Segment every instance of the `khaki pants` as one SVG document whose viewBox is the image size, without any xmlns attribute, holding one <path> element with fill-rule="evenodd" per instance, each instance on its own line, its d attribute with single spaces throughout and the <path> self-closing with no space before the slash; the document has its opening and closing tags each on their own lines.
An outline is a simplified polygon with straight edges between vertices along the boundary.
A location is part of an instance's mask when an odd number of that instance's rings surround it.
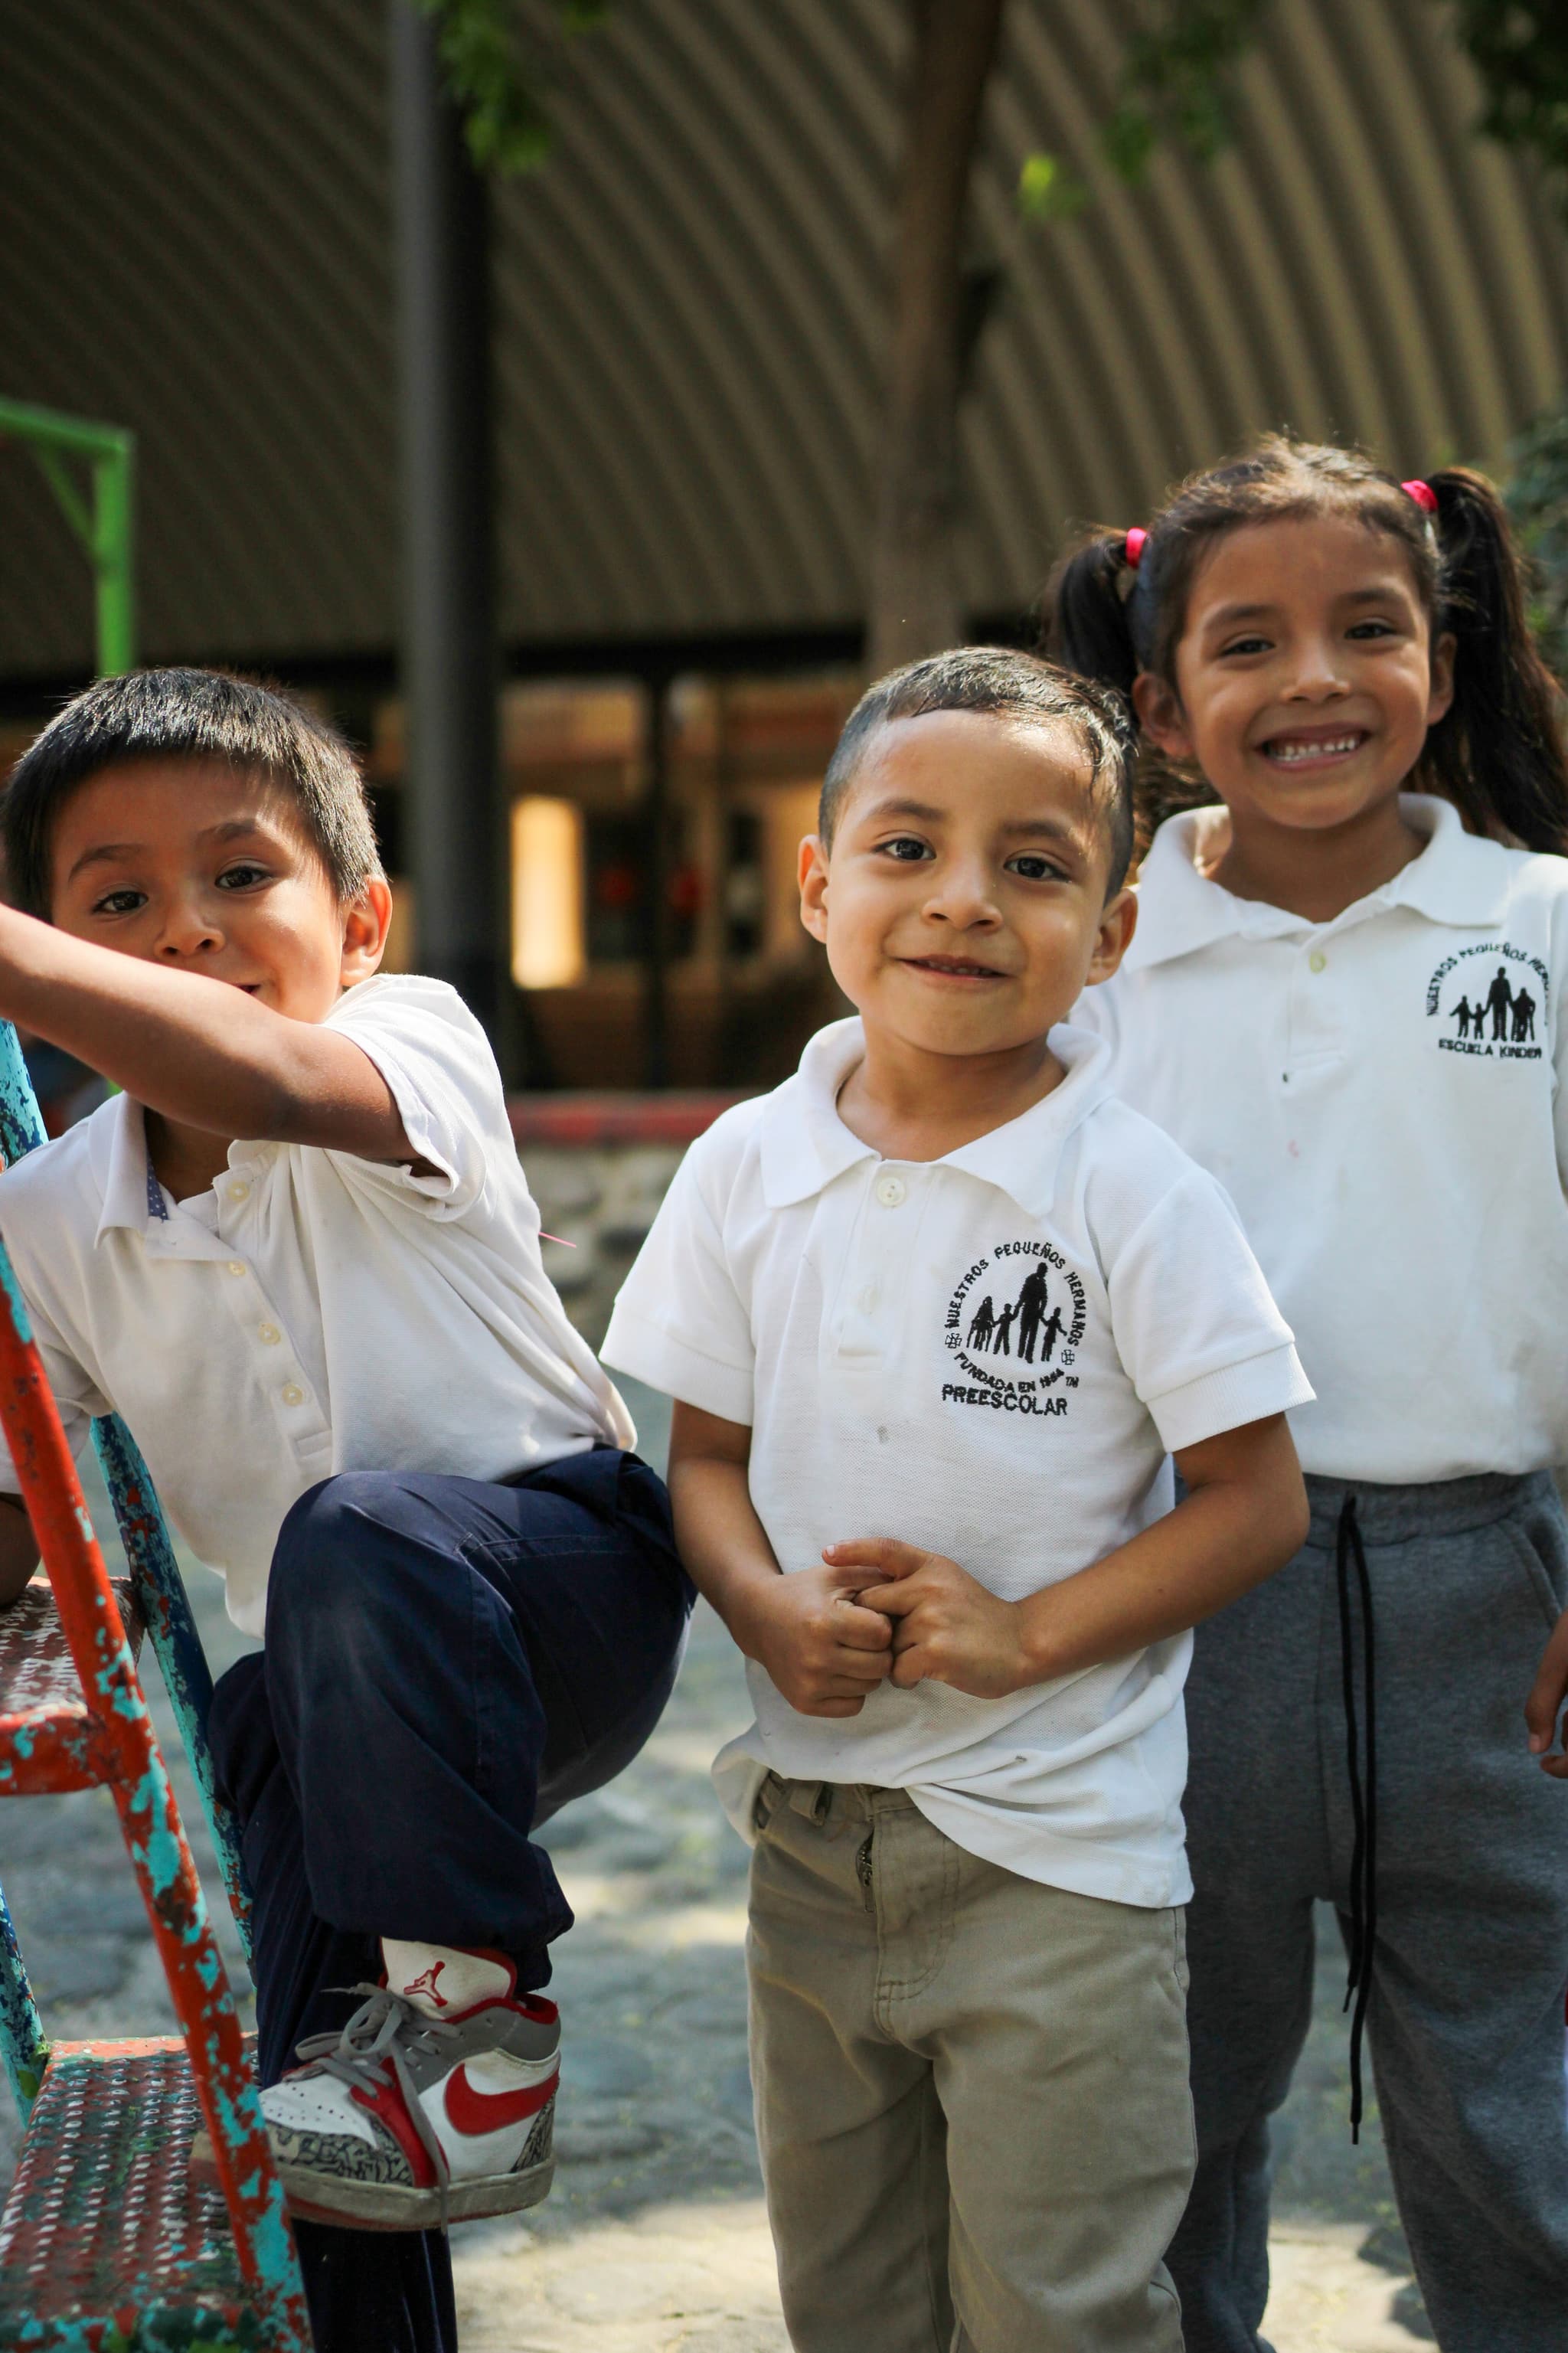
<svg viewBox="0 0 1568 2353">
<path fill-rule="evenodd" d="M 1184 2211 L 1194 2158 L 1184 2016 L 1183 1915 L 1093 1899 L 1027 1881 L 971 1855 L 931 1825 L 901 1791 L 769 1778 L 759 1794 L 748 1947 L 752 2068 L 765 2182 L 791 2345 L 805 2353 L 1181 2353 L 1179 2306 L 1162 2258 Z"/>
</svg>

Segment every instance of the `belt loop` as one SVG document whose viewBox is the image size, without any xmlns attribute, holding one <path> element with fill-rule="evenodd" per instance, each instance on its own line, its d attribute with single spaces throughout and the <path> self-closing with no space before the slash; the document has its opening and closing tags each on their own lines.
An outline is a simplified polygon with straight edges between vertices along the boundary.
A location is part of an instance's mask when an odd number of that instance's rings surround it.
<svg viewBox="0 0 1568 2353">
<path fill-rule="evenodd" d="M 818 1784 L 810 1810 L 810 1818 L 814 1824 L 820 1828 L 826 1824 L 831 1812 L 833 1800 L 833 1785 L 825 1781 Z"/>
</svg>

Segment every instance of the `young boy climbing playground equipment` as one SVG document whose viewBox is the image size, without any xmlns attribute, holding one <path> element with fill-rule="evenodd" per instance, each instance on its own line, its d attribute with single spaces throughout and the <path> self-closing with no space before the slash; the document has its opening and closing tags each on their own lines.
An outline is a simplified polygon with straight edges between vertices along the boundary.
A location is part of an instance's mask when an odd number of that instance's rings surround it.
<svg viewBox="0 0 1568 2353">
<path fill-rule="evenodd" d="M 145 1465 L 119 1419 L 97 1421 L 93 1433 L 132 1574 L 110 1582 L 9 1262 L 0 1245 L 0 1419 L 47 1570 L 0 1619 L 0 1797 L 18 1798 L 107 1785 L 112 1792 L 182 2030 L 176 2038 L 48 2045 L 0 1894 L 0 2052 L 26 2127 L 18 2170 L 0 2220 L 0 2346 L 51 2353 L 309 2353 L 311 2342 L 297 2261 L 241 2029 L 134 1662 L 144 1631 L 153 1645 L 193 1767 L 242 1940 L 248 1910 L 232 1822 L 214 1785 L 204 1727 L 212 1684 L 165 1525 Z M 46 1139 L 13 1029 L 0 1023 L 0 1154 L 8 1164 Z M 189 2144 L 201 2123 L 212 2137 L 226 2215 L 187 2178 Z"/>
</svg>

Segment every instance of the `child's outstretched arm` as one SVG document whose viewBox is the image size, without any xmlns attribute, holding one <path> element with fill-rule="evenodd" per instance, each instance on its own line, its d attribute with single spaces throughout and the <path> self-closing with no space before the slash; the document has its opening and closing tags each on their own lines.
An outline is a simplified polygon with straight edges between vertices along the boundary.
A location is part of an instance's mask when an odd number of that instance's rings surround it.
<svg viewBox="0 0 1568 2353">
<path fill-rule="evenodd" d="M 0 1015 L 24 1026 L 111 1080 L 139 1102 L 170 1120 L 216 1135 L 317 1145 L 378 1161 L 408 1161 L 412 1152 L 391 1090 L 374 1062 L 352 1039 L 318 1022 L 281 1015 L 234 985 L 110 950 L 10 908 L 0 907 Z"/>
<path fill-rule="evenodd" d="M 1552 1777 L 1568 1780 L 1568 1727 L 1562 1744 L 1553 1751 L 1553 1742 L 1557 1739 L 1559 1719 L 1568 1696 L 1568 1612 L 1563 1612 L 1550 1638 L 1524 1710 L 1531 1753 L 1538 1756 L 1542 1770 Z"/>
<path fill-rule="evenodd" d="M 930 1678 L 979 1697 L 998 1697 L 1124 1657 L 1200 1622 L 1284 1565 L 1306 1538 L 1309 1516 L 1304 1487 L 1286 1418 L 1281 1413 L 1215 1436 L 1174 1457 L 1188 1493 L 1171 1513 L 1094 1565 L 1015 1603 L 1001 1599 L 947 1558 L 888 1538 L 854 1540 L 826 1547 L 825 1563 L 888 1580 L 861 1595 L 864 1609 L 887 1617 L 895 1626 L 892 1681 L 906 1687 Z"/>
<path fill-rule="evenodd" d="M 804 1715 L 847 1717 L 860 1712 L 867 1694 L 887 1677 L 891 1663 L 892 1631 L 888 1620 L 859 1605 L 856 1593 L 873 1580 L 865 1567 L 824 1567 L 783 1575 L 750 1497 L 748 1482 L 751 1429 L 677 1401 L 669 1452 L 668 1480 L 679 1549 L 695 1584 L 719 1614 L 744 1655 L 762 1665 L 786 1701 Z"/>
</svg>

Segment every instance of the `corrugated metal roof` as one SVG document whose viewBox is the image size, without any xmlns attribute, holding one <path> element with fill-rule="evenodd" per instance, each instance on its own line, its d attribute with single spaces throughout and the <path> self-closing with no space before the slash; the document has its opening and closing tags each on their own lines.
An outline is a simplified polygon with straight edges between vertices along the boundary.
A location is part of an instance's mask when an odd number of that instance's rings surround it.
<svg viewBox="0 0 1568 2353">
<path fill-rule="evenodd" d="M 1239 139 L 1212 169 L 1163 154 L 1141 191 L 1110 182 L 1095 161 L 1093 124 L 1108 110 L 1128 0 L 1015 0 L 987 113 L 974 215 L 976 253 L 1006 271 L 967 402 L 964 583 L 977 612 L 1026 604 L 1069 517 L 1131 519 L 1171 476 L 1270 423 L 1370 439 L 1405 471 L 1459 454 L 1496 461 L 1510 433 L 1568 379 L 1568 237 L 1516 161 L 1470 134 L 1476 95 L 1430 0 L 1280 0 L 1245 76 Z M 605 28 L 577 44 L 551 164 L 500 195 L 497 245 L 503 627 L 511 642 L 822 628 L 860 617 L 906 0 L 619 0 Z M 384 16 L 377 0 L 191 0 L 176 13 L 156 0 L 59 0 L 6 15 L 0 64 L 0 392 L 130 424 L 140 434 L 143 652 L 281 659 L 388 649 L 397 611 Z M 16 450 L 0 451 L 0 675 L 65 671 L 89 659 L 89 601 L 79 558 Z M 1094 205 L 1073 222 L 1024 228 L 1012 196 L 1022 157 L 1040 146 L 1062 153 L 1094 185 Z"/>
</svg>

